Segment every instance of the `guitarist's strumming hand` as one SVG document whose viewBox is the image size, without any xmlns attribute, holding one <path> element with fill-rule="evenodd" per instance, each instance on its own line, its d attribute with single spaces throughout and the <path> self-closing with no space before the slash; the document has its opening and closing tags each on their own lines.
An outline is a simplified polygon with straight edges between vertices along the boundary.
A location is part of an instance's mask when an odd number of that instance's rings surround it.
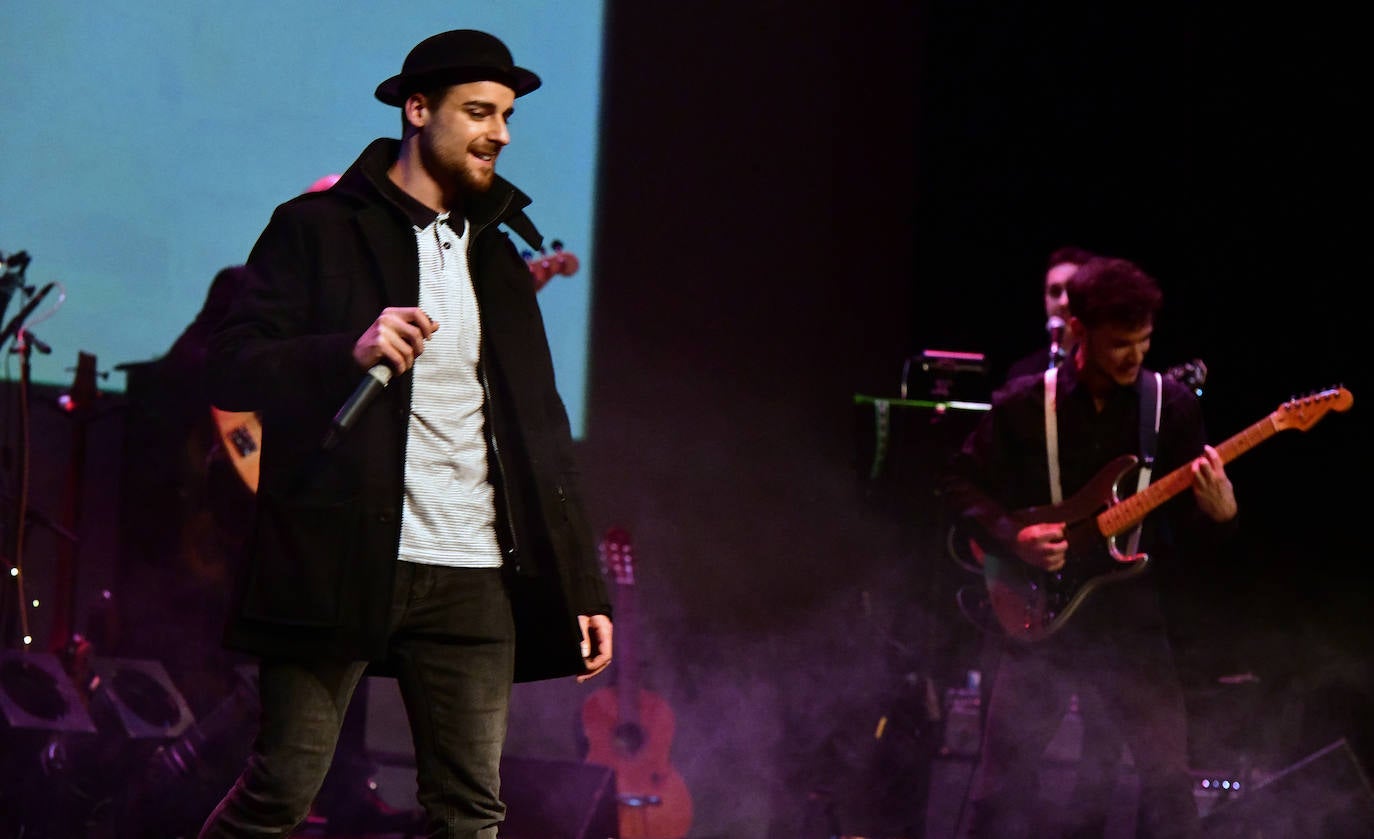
<svg viewBox="0 0 1374 839">
<path fill-rule="evenodd" d="M 1065 524 L 1061 522 L 1045 523 L 1029 524 L 1018 532 L 1015 549 L 1019 558 L 1031 566 L 1050 572 L 1056 572 L 1064 566 L 1068 543 L 1065 537 Z"/>
<path fill-rule="evenodd" d="M 1216 522 L 1226 522 L 1237 514 L 1238 508 L 1232 483 L 1226 474 L 1223 460 L 1215 448 L 1210 445 L 1205 445 L 1203 454 L 1191 463 L 1193 493 L 1199 508 L 1203 513 Z"/>
<path fill-rule="evenodd" d="M 604 670 L 611 663 L 613 650 L 613 623 L 607 615 L 579 615 L 578 619 L 582 634 L 581 651 L 586 672 L 576 677 L 578 683 L 586 682 Z"/>
</svg>

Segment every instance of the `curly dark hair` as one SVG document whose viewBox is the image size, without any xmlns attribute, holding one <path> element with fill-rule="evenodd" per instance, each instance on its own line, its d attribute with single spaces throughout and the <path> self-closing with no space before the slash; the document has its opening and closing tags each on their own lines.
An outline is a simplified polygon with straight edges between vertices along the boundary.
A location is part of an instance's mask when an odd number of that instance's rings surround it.
<svg viewBox="0 0 1374 839">
<path fill-rule="evenodd" d="M 1156 280 L 1135 264 L 1125 259 L 1105 257 L 1093 257 L 1082 264 L 1067 283 L 1070 311 L 1089 328 L 1109 324 L 1133 328 L 1152 322 L 1163 301 L 1162 292 Z"/>
</svg>

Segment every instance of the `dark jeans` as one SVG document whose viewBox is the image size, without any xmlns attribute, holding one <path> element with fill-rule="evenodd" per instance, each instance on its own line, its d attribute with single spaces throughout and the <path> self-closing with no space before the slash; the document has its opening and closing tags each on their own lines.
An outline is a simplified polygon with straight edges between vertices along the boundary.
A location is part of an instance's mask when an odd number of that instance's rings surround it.
<svg viewBox="0 0 1374 839">
<path fill-rule="evenodd" d="M 417 764 L 419 802 L 426 813 L 426 836 L 453 839 L 493 839 L 505 812 L 499 796 L 499 763 L 505 737 L 513 670 L 514 633 L 510 605 L 499 569 L 458 569 L 399 561 L 393 603 L 390 655 L 411 728 Z M 261 724 L 246 769 L 203 826 L 200 839 L 231 837 L 287 837 L 305 819 L 329 769 L 347 707 L 367 665 L 361 661 L 290 661 L 267 659 L 260 663 Z"/>
<path fill-rule="evenodd" d="M 990 698 L 982 751 L 971 794 L 971 836 L 980 838 L 1043 837 L 1056 824 L 1073 836 L 1102 836 L 1123 742 L 1129 748 L 1141 783 L 1136 835 L 1142 839 L 1196 836 L 1200 825 L 1188 770 L 1187 725 L 1183 697 L 1166 640 L 1162 636 L 1142 635 L 1126 641 L 1093 639 L 1085 643 L 1013 648 L 1003 649 Z M 1083 724 L 1082 758 L 1079 763 L 1079 781 L 1066 814 L 1041 798 L 1039 782 L 1044 752 L 1060 726 L 1073 694 L 1078 694 Z"/>
</svg>

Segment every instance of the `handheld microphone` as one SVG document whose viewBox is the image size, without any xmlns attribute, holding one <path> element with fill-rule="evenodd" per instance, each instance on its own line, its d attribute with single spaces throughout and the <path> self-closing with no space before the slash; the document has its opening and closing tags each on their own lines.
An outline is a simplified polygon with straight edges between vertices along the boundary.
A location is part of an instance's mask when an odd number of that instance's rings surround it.
<svg viewBox="0 0 1374 839">
<path fill-rule="evenodd" d="M 393 376 L 393 369 L 385 363 L 378 363 L 369 368 L 359 384 L 341 407 L 334 417 L 323 441 L 323 448 L 332 449 L 347 431 L 351 429 L 361 414 L 377 397 L 387 385 Z"/>
</svg>

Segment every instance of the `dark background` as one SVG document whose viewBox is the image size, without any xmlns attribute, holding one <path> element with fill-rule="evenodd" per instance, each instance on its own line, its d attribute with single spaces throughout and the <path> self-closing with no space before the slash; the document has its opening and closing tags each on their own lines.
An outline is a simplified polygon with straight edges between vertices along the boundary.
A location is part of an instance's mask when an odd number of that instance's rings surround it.
<svg viewBox="0 0 1374 839">
<path fill-rule="evenodd" d="M 626 525 L 637 539 L 647 672 L 679 711 L 674 760 L 691 782 L 705 832 L 750 836 L 742 788 L 772 782 L 771 823 L 803 820 L 819 788 L 872 794 L 893 759 L 873 745 L 874 721 L 916 702 L 903 677 L 925 663 L 945 685 L 975 665 L 947 597 L 951 573 L 925 476 L 957 439 L 963 419 L 905 421 L 885 478 L 867 479 L 869 425 L 853 404 L 854 393 L 896 397 L 904 359 L 927 348 L 984 352 L 997 370 L 1043 342 L 1040 284 L 1047 253 L 1069 242 L 1136 261 L 1159 278 L 1167 295 L 1151 360 L 1158 368 L 1201 357 L 1210 371 L 1203 404 L 1215 442 L 1242 430 L 1292 396 L 1344 383 L 1358 406 L 1303 433 L 1286 432 L 1231 466 L 1245 520 L 1233 556 L 1171 581 L 1181 656 L 1212 751 L 1196 759 L 1226 762 L 1248 749 L 1282 766 L 1341 735 L 1356 739 L 1367 757 L 1371 674 L 1365 554 L 1356 544 L 1360 484 L 1370 458 L 1359 405 L 1365 373 L 1358 288 L 1370 271 L 1362 234 L 1367 140 L 1355 95 L 1363 63 L 1352 20 L 1226 4 L 1111 4 L 1113 9 L 969 3 L 750 4 L 614 5 L 609 56 L 589 432 L 582 452 L 597 521 Z M 1242 698 L 1219 703 L 1210 690 L 1219 676 L 1238 672 L 1260 679 Z M 893 639 L 915 653 L 892 664 Z"/>
<path fill-rule="evenodd" d="M 798 4 L 770 2 L 610 3 L 588 433 L 578 446 L 593 523 L 632 535 L 640 620 L 617 627 L 633 638 L 643 681 L 673 708 L 672 765 L 688 782 L 697 816 L 692 836 L 821 836 L 818 813 L 831 803 L 852 831 L 896 822 L 922 789 L 934 729 L 930 701 L 978 666 L 975 635 L 951 605 L 962 571 L 947 557 L 932 476 L 974 417 L 897 411 L 883 469 L 873 474 L 873 410 L 854 396 L 897 397 L 905 360 L 928 348 L 985 353 L 995 379 L 1009 362 L 1043 343 L 1041 281 L 1046 254 L 1066 243 L 1132 259 L 1158 277 L 1167 295 L 1150 361 L 1158 368 L 1200 357 L 1209 369 L 1203 402 L 1212 440 L 1226 439 L 1296 395 L 1344 384 L 1357 404 L 1305 433 L 1286 432 L 1229 466 L 1243 511 L 1241 534 L 1227 555 L 1168 577 L 1181 660 L 1200 730 L 1196 763 L 1235 761 L 1241 752 L 1278 769 L 1343 736 L 1370 765 L 1370 647 L 1365 605 L 1371 595 L 1359 523 L 1368 458 L 1362 299 L 1369 272 L 1361 198 L 1367 193 L 1360 28 L 1343 14 L 1160 2 L 1115 9 L 1012 9 L 981 2 Z M 164 486 L 177 506 L 159 506 L 128 487 L 149 480 L 149 446 L 194 463 L 206 440 L 149 435 L 137 407 L 94 423 L 82 524 L 83 600 L 105 583 L 144 620 L 142 636 L 182 633 L 163 655 L 185 692 L 207 704 L 226 688 L 201 672 L 214 658 L 204 598 L 216 589 L 216 556 L 197 556 L 208 489 Z M 604 681 L 519 686 L 509 751 L 526 757 L 577 758 L 576 710 Z M 63 463 L 69 427 L 41 408 L 37 462 Z M 1242 695 L 1217 694 L 1218 676 L 1251 674 Z M 34 490 L 54 498 L 63 470 L 46 468 Z M 158 566 L 157 551 L 190 553 L 180 565 Z M 31 552 L 50 550 L 52 536 L 36 529 Z"/>
</svg>

